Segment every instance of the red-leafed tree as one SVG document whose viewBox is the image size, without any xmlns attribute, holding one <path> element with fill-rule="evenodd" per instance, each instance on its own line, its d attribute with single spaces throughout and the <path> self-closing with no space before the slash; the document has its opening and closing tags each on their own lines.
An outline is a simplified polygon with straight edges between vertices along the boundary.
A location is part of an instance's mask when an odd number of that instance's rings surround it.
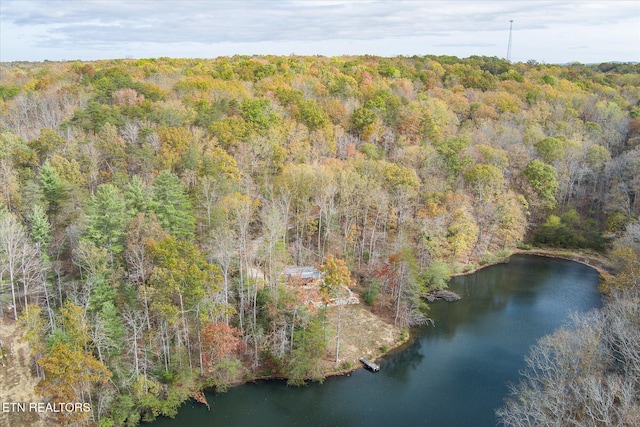
<svg viewBox="0 0 640 427">
<path fill-rule="evenodd" d="M 213 386 L 219 391 L 224 391 L 229 388 L 234 381 L 237 381 L 241 374 L 241 363 L 236 356 L 240 350 L 241 342 L 241 331 L 228 325 L 224 322 L 216 322 L 214 323 L 207 323 L 203 328 L 201 334 L 201 340 L 202 344 L 201 355 L 204 374 L 206 378 L 204 382 L 207 386 Z"/>
<path fill-rule="evenodd" d="M 380 305 L 382 309 L 393 309 L 394 324 L 404 327 L 413 326 L 424 323 L 428 320 L 424 314 L 427 305 L 421 300 L 426 291 L 416 278 L 417 265 L 413 254 L 409 248 L 405 247 L 397 253 L 390 256 L 388 262 L 381 265 L 375 275 L 381 282 L 381 294 Z"/>
<path fill-rule="evenodd" d="M 215 323 L 209 323 L 204 326 L 202 330 L 202 350 L 203 364 L 207 373 L 212 373 L 215 369 L 217 365 L 227 358 L 234 356 L 239 349 L 241 341 L 241 331 L 228 325 L 224 322 L 217 322 Z"/>
</svg>

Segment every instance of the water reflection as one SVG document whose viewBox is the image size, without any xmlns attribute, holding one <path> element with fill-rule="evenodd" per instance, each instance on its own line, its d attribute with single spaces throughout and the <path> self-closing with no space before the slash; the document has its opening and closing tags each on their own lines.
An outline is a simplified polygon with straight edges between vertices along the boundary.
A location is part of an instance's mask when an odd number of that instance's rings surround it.
<svg viewBox="0 0 640 427">
<path fill-rule="evenodd" d="M 386 376 L 396 381 L 403 382 L 407 382 L 412 374 L 412 371 L 416 370 L 423 361 L 425 356 L 421 350 L 423 342 L 419 339 L 414 339 L 411 343 L 389 354 L 381 363 L 381 374 Z"/>
</svg>

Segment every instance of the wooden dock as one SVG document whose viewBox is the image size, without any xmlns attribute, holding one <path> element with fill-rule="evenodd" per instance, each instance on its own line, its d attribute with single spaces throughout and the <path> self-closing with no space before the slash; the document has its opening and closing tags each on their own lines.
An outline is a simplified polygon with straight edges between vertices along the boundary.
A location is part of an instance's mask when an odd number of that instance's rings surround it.
<svg viewBox="0 0 640 427">
<path fill-rule="evenodd" d="M 359 360 L 364 364 L 365 368 L 373 372 L 377 372 L 380 370 L 380 366 L 377 364 L 365 358 L 360 358 Z"/>
</svg>

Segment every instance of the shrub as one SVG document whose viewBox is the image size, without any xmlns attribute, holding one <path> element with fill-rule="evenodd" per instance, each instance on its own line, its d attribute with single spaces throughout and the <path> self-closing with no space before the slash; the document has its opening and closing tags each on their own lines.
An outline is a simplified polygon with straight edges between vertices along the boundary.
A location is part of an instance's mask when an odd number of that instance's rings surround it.
<svg viewBox="0 0 640 427">
<path fill-rule="evenodd" d="M 373 305 L 380 290 L 380 285 L 376 280 L 370 279 L 369 282 L 368 288 L 364 291 L 363 296 L 364 301 L 367 306 L 373 306 Z"/>
</svg>

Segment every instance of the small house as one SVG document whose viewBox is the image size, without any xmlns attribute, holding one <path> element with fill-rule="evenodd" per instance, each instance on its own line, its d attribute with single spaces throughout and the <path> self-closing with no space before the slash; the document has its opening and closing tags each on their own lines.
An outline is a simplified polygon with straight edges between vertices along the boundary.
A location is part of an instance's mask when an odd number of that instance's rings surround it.
<svg viewBox="0 0 640 427">
<path fill-rule="evenodd" d="M 292 286 L 295 285 L 308 285 L 317 283 L 321 278 L 322 274 L 316 267 L 310 266 L 304 266 L 300 267 L 289 267 L 284 269 L 282 273 L 286 280 L 288 285 Z"/>
</svg>

